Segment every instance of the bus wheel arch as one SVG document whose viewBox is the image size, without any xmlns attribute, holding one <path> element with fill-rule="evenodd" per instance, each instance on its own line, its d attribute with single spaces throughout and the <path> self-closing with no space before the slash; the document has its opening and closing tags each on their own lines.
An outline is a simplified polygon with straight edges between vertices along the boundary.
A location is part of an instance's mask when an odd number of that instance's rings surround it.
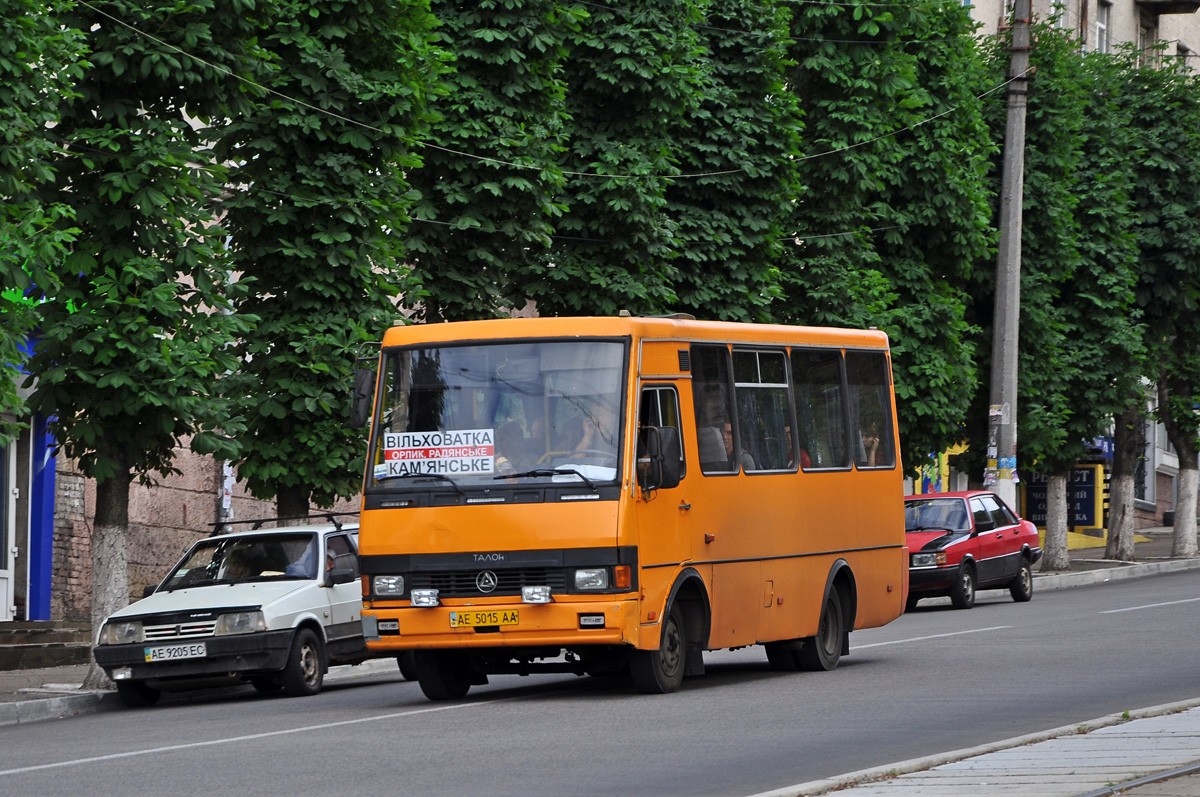
<svg viewBox="0 0 1200 797">
<path fill-rule="evenodd" d="M 845 559 L 838 559 L 830 569 L 822 599 L 816 634 L 806 638 L 797 658 L 801 669 L 813 671 L 827 671 L 836 668 L 842 655 L 849 655 L 849 633 L 853 629 L 857 612 L 857 588 L 853 571 Z"/>
<path fill-rule="evenodd" d="M 700 675 L 704 674 L 703 652 L 708 646 L 711 630 L 711 609 L 708 592 L 701 576 L 694 568 L 684 568 L 676 578 L 668 595 L 667 612 L 677 605 L 680 609 L 685 626 L 688 645 L 685 675 Z"/>
</svg>

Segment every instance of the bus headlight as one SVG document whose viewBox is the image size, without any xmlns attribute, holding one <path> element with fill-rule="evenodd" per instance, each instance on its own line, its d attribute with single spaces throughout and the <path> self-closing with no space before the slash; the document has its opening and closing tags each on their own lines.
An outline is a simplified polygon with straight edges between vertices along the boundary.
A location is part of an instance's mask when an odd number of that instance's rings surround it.
<svg viewBox="0 0 1200 797">
<path fill-rule="evenodd" d="M 580 590 L 602 590 L 607 589 L 609 585 L 608 572 L 607 568 L 581 568 L 576 570 L 574 579 L 575 589 Z"/>
<path fill-rule="evenodd" d="M 373 594 L 377 596 L 389 596 L 398 597 L 403 594 L 405 585 L 403 576 L 395 575 L 383 575 L 374 577 L 372 585 Z"/>
</svg>

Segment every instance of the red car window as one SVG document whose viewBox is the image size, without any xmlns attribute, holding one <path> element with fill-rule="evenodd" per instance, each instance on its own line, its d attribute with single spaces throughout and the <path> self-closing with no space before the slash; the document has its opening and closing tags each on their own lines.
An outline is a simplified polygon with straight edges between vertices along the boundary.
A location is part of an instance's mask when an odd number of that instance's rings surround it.
<svg viewBox="0 0 1200 797">
<path fill-rule="evenodd" d="M 977 497 L 971 499 L 971 507 L 976 532 L 988 531 L 994 528 L 995 524 L 990 512 L 983 502 L 981 498 Z"/>
</svg>

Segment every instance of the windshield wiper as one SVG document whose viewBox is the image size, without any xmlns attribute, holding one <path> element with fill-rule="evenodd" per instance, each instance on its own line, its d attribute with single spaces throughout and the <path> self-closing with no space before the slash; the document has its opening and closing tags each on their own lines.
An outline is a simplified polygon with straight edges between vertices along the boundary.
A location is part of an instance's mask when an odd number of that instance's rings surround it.
<svg viewBox="0 0 1200 797">
<path fill-rule="evenodd" d="M 945 526 L 914 526 L 905 528 L 906 532 L 913 531 L 918 531 L 935 530 L 949 532 L 954 532 L 955 530 Z"/>
<path fill-rule="evenodd" d="M 396 479 L 419 478 L 429 478 L 444 481 L 450 484 L 461 494 L 465 496 L 466 492 L 459 486 L 455 480 L 442 474 L 409 472 L 407 473 L 385 476 L 376 479 L 376 481 L 382 481 Z"/>
<path fill-rule="evenodd" d="M 492 478 L 495 480 L 526 477 L 542 477 L 558 475 L 572 475 L 576 476 L 588 485 L 593 491 L 597 491 L 596 485 L 587 477 L 575 469 L 562 467 L 564 468 L 548 468 L 536 469 L 503 475 L 499 475 Z"/>
</svg>

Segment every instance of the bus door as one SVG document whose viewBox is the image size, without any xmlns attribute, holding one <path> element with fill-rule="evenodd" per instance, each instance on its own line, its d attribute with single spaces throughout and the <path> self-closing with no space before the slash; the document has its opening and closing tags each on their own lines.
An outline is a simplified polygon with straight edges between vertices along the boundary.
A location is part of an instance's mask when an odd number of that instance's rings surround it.
<svg viewBox="0 0 1200 797">
<path fill-rule="evenodd" d="M 640 500 L 636 503 L 638 516 L 639 561 L 643 571 L 642 584 L 645 597 L 642 621 L 647 622 L 646 612 L 660 610 L 678 567 L 692 558 L 692 546 L 688 536 L 690 505 L 686 497 L 690 487 L 685 468 L 686 457 L 680 418 L 680 388 L 687 389 L 687 382 L 654 381 L 640 383 L 638 417 L 639 430 L 648 427 L 673 427 L 679 436 L 681 481 L 677 487 L 644 492 L 639 490 Z"/>
</svg>

